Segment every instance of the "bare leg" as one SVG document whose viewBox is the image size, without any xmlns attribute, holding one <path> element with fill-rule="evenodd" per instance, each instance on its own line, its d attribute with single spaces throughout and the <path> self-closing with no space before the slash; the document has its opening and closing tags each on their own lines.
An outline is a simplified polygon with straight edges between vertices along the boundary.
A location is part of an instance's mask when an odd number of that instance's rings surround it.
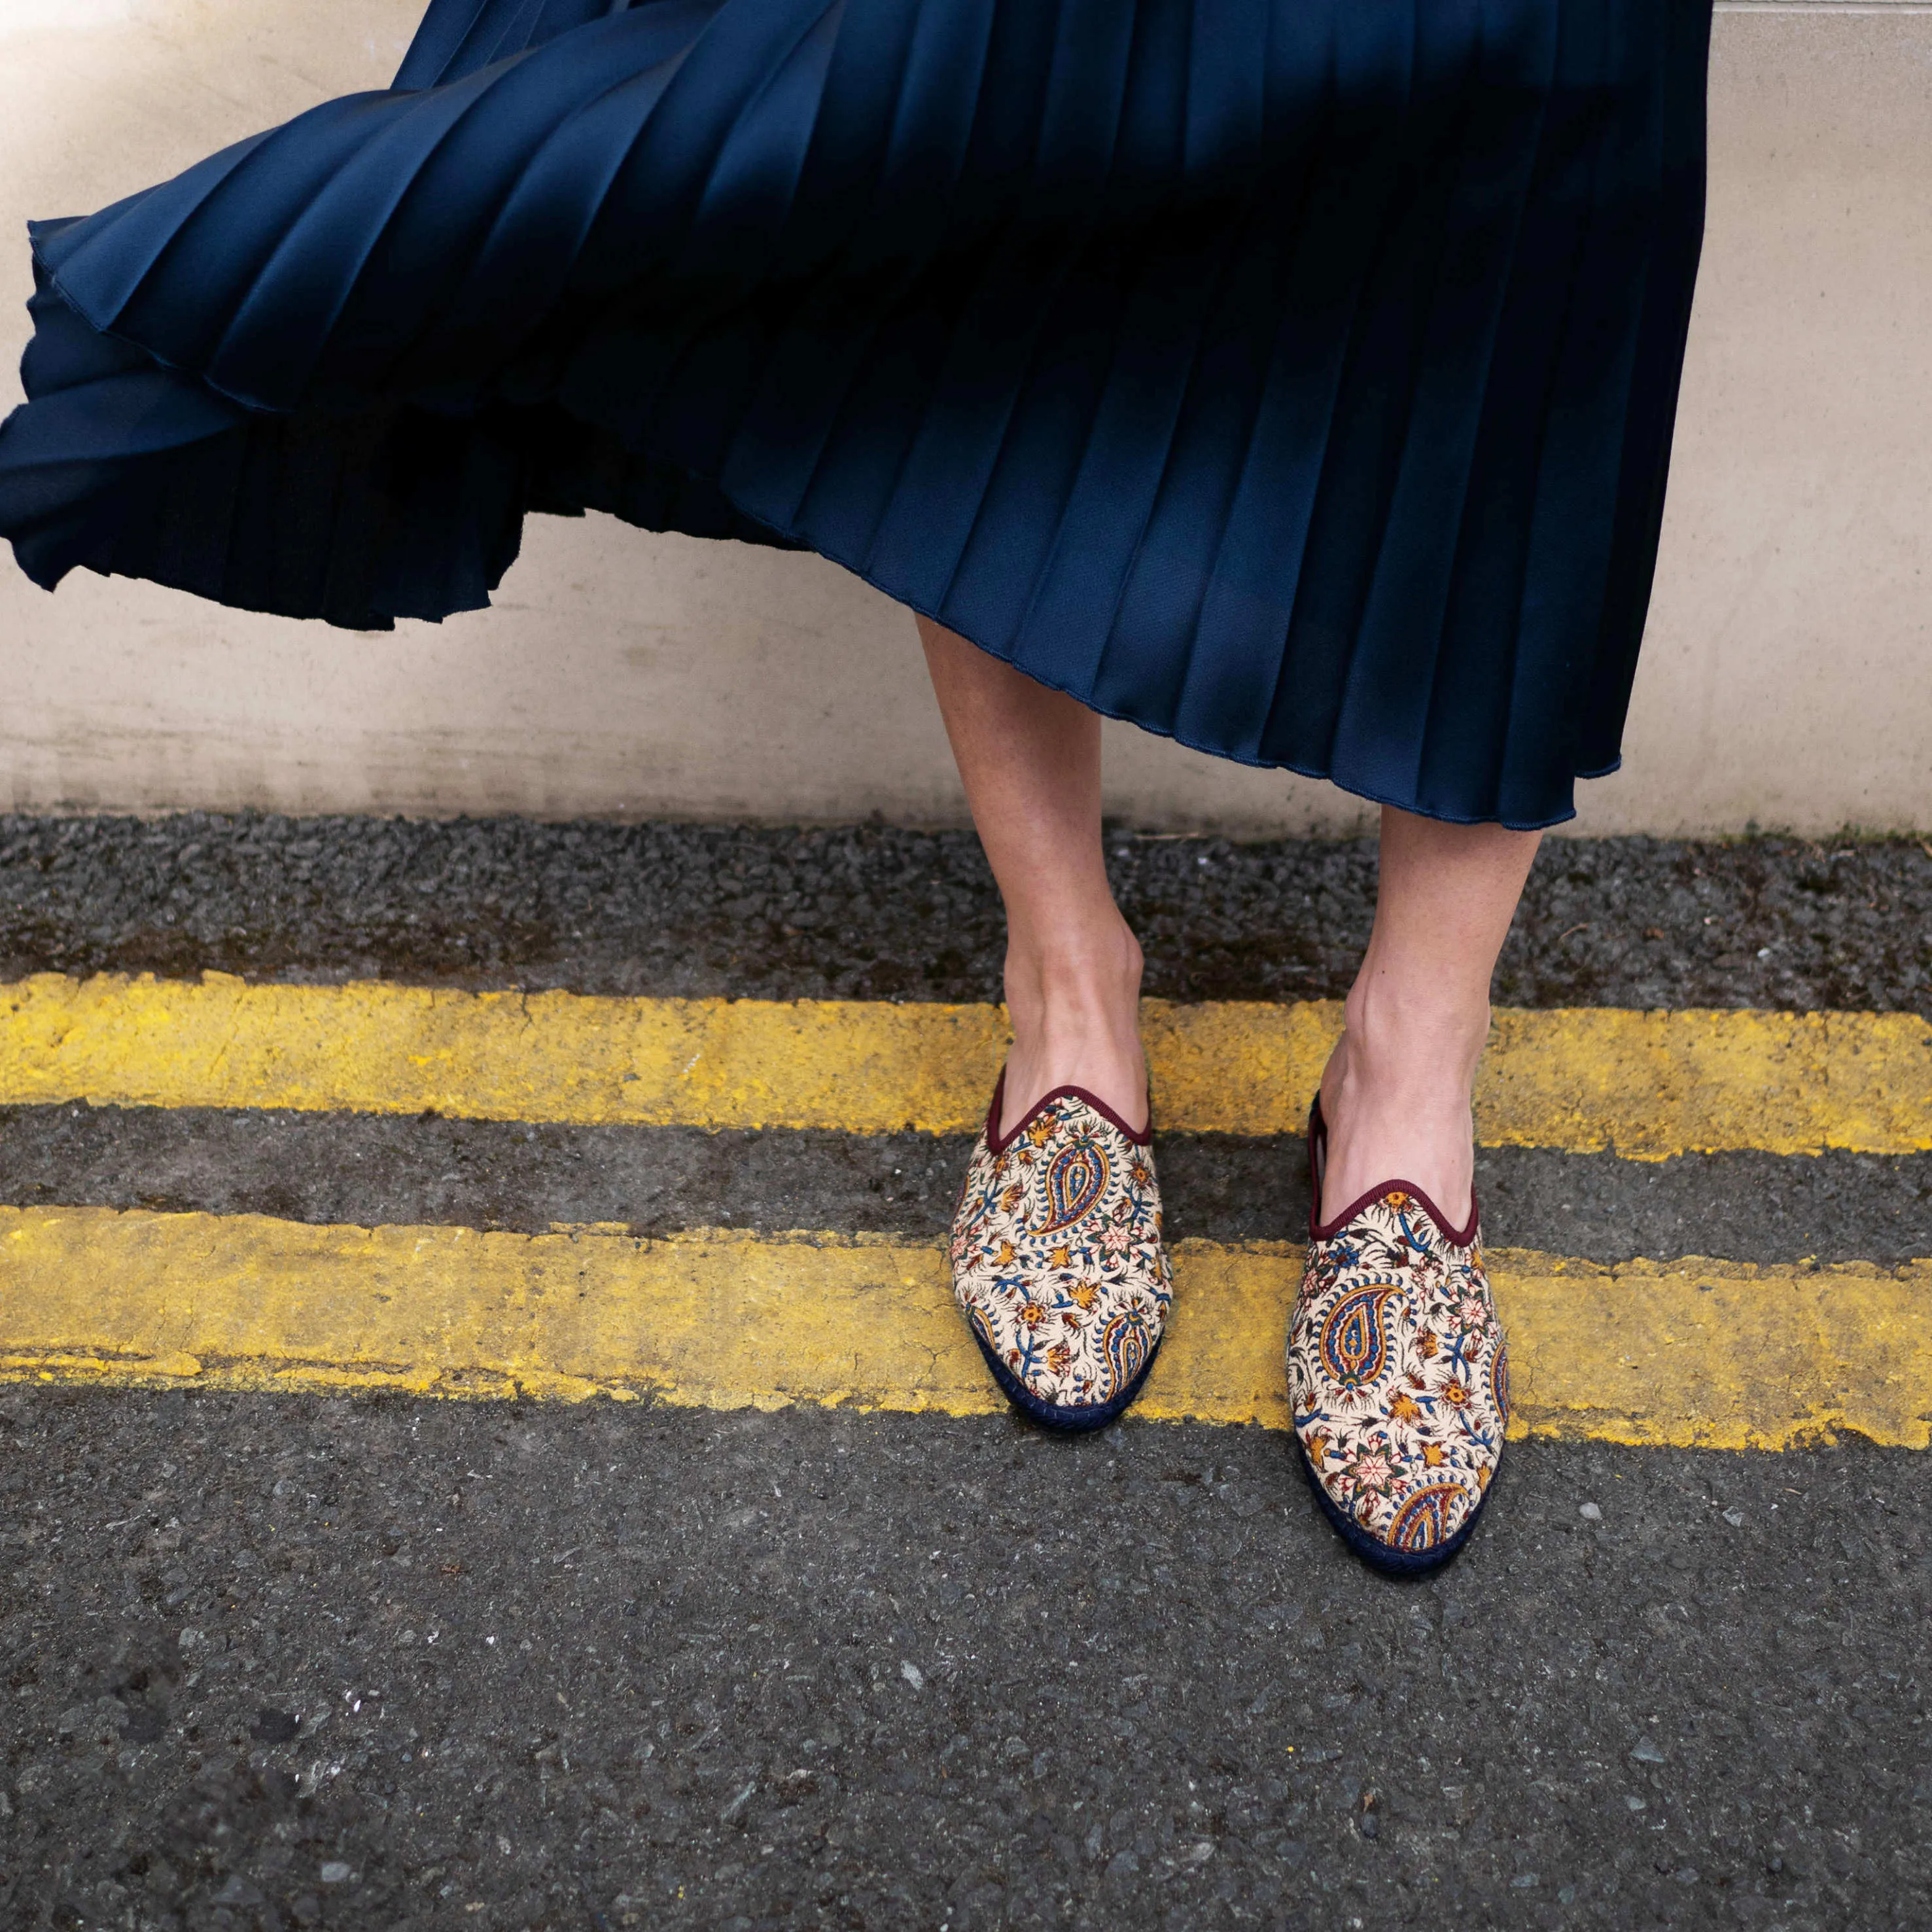
<svg viewBox="0 0 1932 1932">
<path fill-rule="evenodd" d="M 1490 825 L 1450 825 L 1387 807 L 1382 811 L 1378 902 L 1371 940 L 1346 1004 L 1346 1030 L 1322 1078 L 1322 1104 L 1330 1138 L 1322 1213 L 1328 1220 L 1382 1182 L 1403 1178 L 1424 1190 L 1459 1225 L 1467 1220 L 1473 1183 L 1471 1090 L 1490 1023 L 1490 981 L 1541 836 Z"/>
<path fill-rule="evenodd" d="M 1070 1084 L 1086 1088 L 1136 1129 L 1147 1120 L 1146 1072 L 1137 1028 L 1141 950 L 1114 902 L 1105 872 L 1100 826 L 1100 720 L 1075 700 L 1044 687 L 922 616 L 919 626 L 935 691 L 980 836 L 1004 898 L 1009 925 L 1004 989 L 1014 1030 L 1000 1126 L 1007 1130 L 1046 1093 Z"/>
</svg>

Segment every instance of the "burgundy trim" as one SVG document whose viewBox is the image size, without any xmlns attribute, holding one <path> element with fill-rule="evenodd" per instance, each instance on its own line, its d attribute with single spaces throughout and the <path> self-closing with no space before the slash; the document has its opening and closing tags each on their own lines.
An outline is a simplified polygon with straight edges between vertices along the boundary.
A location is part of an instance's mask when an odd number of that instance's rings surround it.
<svg viewBox="0 0 1932 1932">
<path fill-rule="evenodd" d="M 1109 1106 L 1085 1089 L 1073 1085 L 1060 1086 L 1044 1095 L 1004 1137 L 998 1131 L 1006 1073 L 1004 1066 L 996 1082 L 985 1128 L 988 1152 L 996 1157 L 1004 1154 L 1018 1137 L 1052 1102 L 1063 1097 L 1072 1097 L 1083 1103 L 1119 1130 L 1132 1144 L 1143 1146 L 1151 1144 L 1151 1113 L 1146 1126 L 1138 1131 L 1129 1126 Z"/>
<path fill-rule="evenodd" d="M 1309 1224 L 1311 1240 L 1318 1238 L 1318 1216 L 1325 1168 L 1327 1145 L 1327 1130 L 1318 1088 L 1310 1108 L 1306 1138 L 1306 1148 L 1310 1195 Z"/>
<path fill-rule="evenodd" d="M 1414 1198 L 1426 1213 L 1452 1246 L 1471 1246 L 1476 1236 L 1478 1216 L 1473 1196 L 1469 1221 L 1462 1230 L 1451 1229 L 1446 1218 L 1426 1191 L 1407 1180 L 1396 1178 L 1372 1187 L 1326 1224 L 1316 1224 L 1311 1213 L 1310 1239 L 1321 1241 L 1331 1238 L 1366 1208 L 1394 1191 L 1401 1191 Z"/>
<path fill-rule="evenodd" d="M 1479 1208 L 1472 1188 L 1468 1221 L 1462 1228 L 1456 1230 L 1428 1193 L 1409 1180 L 1398 1178 L 1385 1181 L 1368 1190 L 1325 1224 L 1318 1220 L 1327 1150 L 1327 1130 L 1318 1092 L 1311 1108 L 1307 1138 L 1310 1184 L 1310 1237 L 1312 1241 L 1330 1240 L 1367 1207 L 1396 1190 L 1413 1196 L 1452 1246 L 1472 1246 L 1477 1237 L 1480 1217 Z"/>
</svg>

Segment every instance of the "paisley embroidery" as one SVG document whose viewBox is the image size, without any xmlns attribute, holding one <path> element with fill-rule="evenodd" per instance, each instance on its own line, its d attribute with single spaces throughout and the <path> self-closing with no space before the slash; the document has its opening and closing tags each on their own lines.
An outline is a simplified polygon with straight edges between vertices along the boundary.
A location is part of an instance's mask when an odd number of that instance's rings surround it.
<svg viewBox="0 0 1932 1932">
<path fill-rule="evenodd" d="M 1109 1369 L 1112 1388 L 1117 1389 L 1128 1386 L 1139 1372 L 1148 1359 L 1149 1346 L 1145 1322 L 1137 1309 L 1112 1316 L 1102 1333 L 1102 1352 Z"/>
<path fill-rule="evenodd" d="M 1399 1298 L 1399 1291 L 1385 1286 L 1370 1286 L 1342 1297 L 1322 1324 L 1319 1341 L 1322 1362 L 1330 1378 L 1343 1387 L 1352 1388 L 1380 1380 L 1390 1354 L 1389 1303 Z"/>
<path fill-rule="evenodd" d="M 1509 1412 L 1507 1357 L 1478 1244 L 1453 1245 L 1418 1196 L 1392 1187 L 1371 1202 L 1329 1238 L 1312 1242 L 1288 1336 L 1288 1370 L 1294 1422 L 1311 1469 L 1330 1498 L 1372 1536 L 1406 1554 L 1438 1549 L 1455 1536 L 1478 1507 L 1498 1464 Z"/>
<path fill-rule="evenodd" d="M 1109 1167 L 1104 1150 L 1090 1138 L 1082 1137 L 1058 1149 L 1048 1164 L 1045 1185 L 1048 1219 L 1036 1232 L 1042 1234 L 1056 1233 L 1079 1222 L 1100 1198 L 1106 1187 Z"/>
<path fill-rule="evenodd" d="M 1408 1553 L 1438 1548 L 1454 1533 L 1451 1524 L 1458 1526 L 1467 1514 L 1471 1498 L 1459 1484 L 1433 1484 L 1412 1492 L 1393 1514 L 1384 1539 L 1393 1548 Z"/>
<path fill-rule="evenodd" d="M 976 1309 L 968 1309 L 967 1312 L 969 1324 L 984 1345 L 988 1348 L 997 1348 L 998 1343 L 983 1316 Z"/>
<path fill-rule="evenodd" d="M 1144 1366 L 1162 1332 L 1172 1288 L 1162 1234 L 1160 1199 L 1150 1152 L 1074 1094 L 1053 1095 L 996 1156 L 983 1130 L 975 1148 L 954 1222 L 951 1248 L 956 1296 L 984 1346 L 1041 1401 L 1061 1407 L 1102 1405 L 1130 1385 Z"/>
</svg>

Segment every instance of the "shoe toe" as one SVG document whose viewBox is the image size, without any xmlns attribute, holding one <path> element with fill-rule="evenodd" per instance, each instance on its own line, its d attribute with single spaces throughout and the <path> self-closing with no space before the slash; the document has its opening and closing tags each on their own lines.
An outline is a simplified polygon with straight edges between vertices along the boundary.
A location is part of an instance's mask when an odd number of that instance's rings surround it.
<svg viewBox="0 0 1932 1932">
<path fill-rule="evenodd" d="M 1469 1523 L 1480 1504 L 1481 1497 L 1462 1480 L 1433 1480 L 1434 1472 L 1421 1471 L 1396 1484 L 1384 1506 L 1374 1512 L 1375 1520 L 1363 1526 L 1391 1551 L 1404 1555 L 1421 1555 L 1441 1549 L 1454 1540 Z"/>
<path fill-rule="evenodd" d="M 968 1319 L 983 1349 L 1032 1401 L 1054 1409 L 1100 1408 L 1132 1388 L 1143 1374 L 1161 1337 L 1163 1310 L 1144 1292 L 1102 1286 L 1088 1297 L 1093 1306 L 1072 1338 L 1044 1339 L 1041 1332 L 1049 1326 L 1039 1301 L 1024 1300 L 988 1307 L 975 1301 L 965 1305 Z"/>
</svg>

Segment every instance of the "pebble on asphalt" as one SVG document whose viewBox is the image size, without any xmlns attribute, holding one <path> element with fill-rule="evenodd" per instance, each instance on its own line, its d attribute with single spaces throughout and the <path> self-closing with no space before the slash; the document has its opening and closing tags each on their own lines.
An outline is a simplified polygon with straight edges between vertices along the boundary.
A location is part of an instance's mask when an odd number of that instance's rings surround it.
<svg viewBox="0 0 1932 1932">
<path fill-rule="evenodd" d="M 1598 1523 L 1603 1520 L 1603 1513 L 1600 1506 L 1594 1502 L 1586 1502 L 1580 1506 L 1578 1514 L 1586 1520 Z"/>
<path fill-rule="evenodd" d="M 1358 1829 L 1364 1839 L 1372 1840 L 1378 1836 L 1380 1799 L 1379 1794 L 1373 1790 L 1364 1790 L 1358 1796 Z"/>
</svg>

